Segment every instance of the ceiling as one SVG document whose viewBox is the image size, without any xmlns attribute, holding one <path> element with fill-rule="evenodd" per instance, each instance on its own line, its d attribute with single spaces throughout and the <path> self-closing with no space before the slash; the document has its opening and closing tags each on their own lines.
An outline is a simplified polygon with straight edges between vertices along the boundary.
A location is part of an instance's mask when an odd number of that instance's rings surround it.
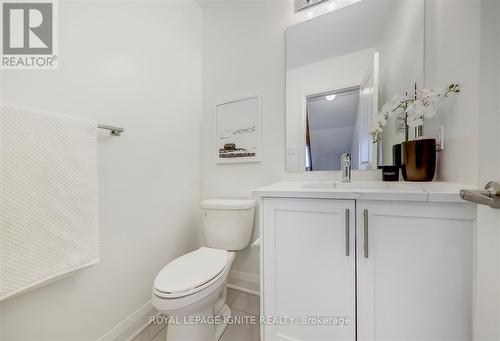
<svg viewBox="0 0 500 341">
<path fill-rule="evenodd" d="M 337 94 L 335 99 L 331 101 L 326 100 L 325 95 L 317 96 L 308 99 L 307 106 L 309 125 L 310 130 L 316 130 L 333 129 L 343 127 L 351 127 L 355 125 L 358 110 L 359 96 L 359 90 L 357 89 L 351 91 L 339 93 Z"/>
</svg>

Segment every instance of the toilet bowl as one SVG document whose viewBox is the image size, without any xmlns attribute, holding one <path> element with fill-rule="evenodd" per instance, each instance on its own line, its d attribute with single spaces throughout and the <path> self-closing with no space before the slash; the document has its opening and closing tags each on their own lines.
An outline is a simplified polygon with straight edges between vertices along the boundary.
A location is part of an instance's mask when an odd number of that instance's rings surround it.
<svg viewBox="0 0 500 341">
<path fill-rule="evenodd" d="M 203 216 L 203 227 L 208 247 L 203 247 L 178 257 L 166 265 L 158 274 L 154 282 L 152 297 L 152 304 L 159 311 L 169 316 L 166 341 L 214 341 L 219 339 L 227 325 L 227 319 L 231 314 L 230 308 L 225 304 L 227 291 L 226 284 L 230 268 L 238 250 L 242 249 L 249 245 L 254 218 L 255 200 L 229 199 L 212 199 L 202 202 Z"/>
</svg>

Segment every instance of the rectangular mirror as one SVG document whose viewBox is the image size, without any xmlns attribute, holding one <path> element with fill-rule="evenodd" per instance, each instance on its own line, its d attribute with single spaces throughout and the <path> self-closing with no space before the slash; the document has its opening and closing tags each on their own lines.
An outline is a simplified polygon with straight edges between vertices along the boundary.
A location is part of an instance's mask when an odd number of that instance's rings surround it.
<svg viewBox="0 0 500 341">
<path fill-rule="evenodd" d="M 369 128 L 383 104 L 397 94 L 413 93 L 415 85 L 422 87 L 424 79 L 424 0 L 403 1 L 399 0 L 384 0 L 374 1 L 364 0 L 288 28 L 286 34 L 286 168 L 288 172 L 340 170 L 340 154 L 352 153 L 352 168 L 361 170 L 376 169 L 379 165 L 393 165 L 393 146 L 403 141 L 405 135 L 396 128 L 385 128 L 380 142 L 373 143 Z"/>
</svg>

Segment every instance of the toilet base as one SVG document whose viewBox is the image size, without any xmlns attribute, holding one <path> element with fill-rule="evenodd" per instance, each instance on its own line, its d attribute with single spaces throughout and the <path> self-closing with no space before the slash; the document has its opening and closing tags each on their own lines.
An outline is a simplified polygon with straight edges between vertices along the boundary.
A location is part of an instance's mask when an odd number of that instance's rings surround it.
<svg viewBox="0 0 500 341">
<path fill-rule="evenodd" d="M 216 324 L 186 324 L 182 323 L 176 324 L 169 324 L 167 328 L 166 339 L 168 341 L 217 341 L 220 339 L 228 325 L 227 322 L 231 315 L 231 311 L 228 305 L 224 304 L 217 315 L 218 315 L 224 323 Z M 210 306 L 205 309 L 194 314 L 188 314 L 189 318 L 192 319 L 197 317 L 202 318 L 214 317 L 214 306 Z M 179 320 L 184 321 L 183 317 L 178 316 Z"/>
<path fill-rule="evenodd" d="M 165 298 L 157 295 L 153 291 L 152 298 L 152 304 L 157 310 L 173 319 L 168 323 L 166 337 L 166 341 L 218 341 L 224 332 L 231 316 L 231 311 L 229 307 L 226 303 L 227 297 L 227 288 L 226 283 L 230 266 L 235 256 L 235 252 L 230 252 L 227 265 L 223 275 L 210 285 L 204 289 L 190 295 L 172 298 Z"/>
<path fill-rule="evenodd" d="M 225 304 L 222 309 L 219 315 L 220 316 L 221 316 L 224 323 L 222 323 L 216 326 L 216 340 L 218 341 L 222 336 L 228 325 L 227 322 L 228 320 L 231 316 L 231 312 L 230 307 L 226 304 Z"/>
</svg>

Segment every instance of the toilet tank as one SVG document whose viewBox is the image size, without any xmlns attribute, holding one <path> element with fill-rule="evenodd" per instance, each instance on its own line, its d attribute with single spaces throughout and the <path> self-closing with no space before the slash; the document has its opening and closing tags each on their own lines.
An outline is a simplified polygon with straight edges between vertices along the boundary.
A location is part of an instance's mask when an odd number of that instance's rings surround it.
<svg viewBox="0 0 500 341">
<path fill-rule="evenodd" d="M 203 213 L 202 223 L 207 244 L 209 247 L 234 251 L 240 250 L 249 245 L 253 227 L 256 203 L 255 200 L 243 199 L 210 199 L 202 202 L 201 206 Z"/>
</svg>

